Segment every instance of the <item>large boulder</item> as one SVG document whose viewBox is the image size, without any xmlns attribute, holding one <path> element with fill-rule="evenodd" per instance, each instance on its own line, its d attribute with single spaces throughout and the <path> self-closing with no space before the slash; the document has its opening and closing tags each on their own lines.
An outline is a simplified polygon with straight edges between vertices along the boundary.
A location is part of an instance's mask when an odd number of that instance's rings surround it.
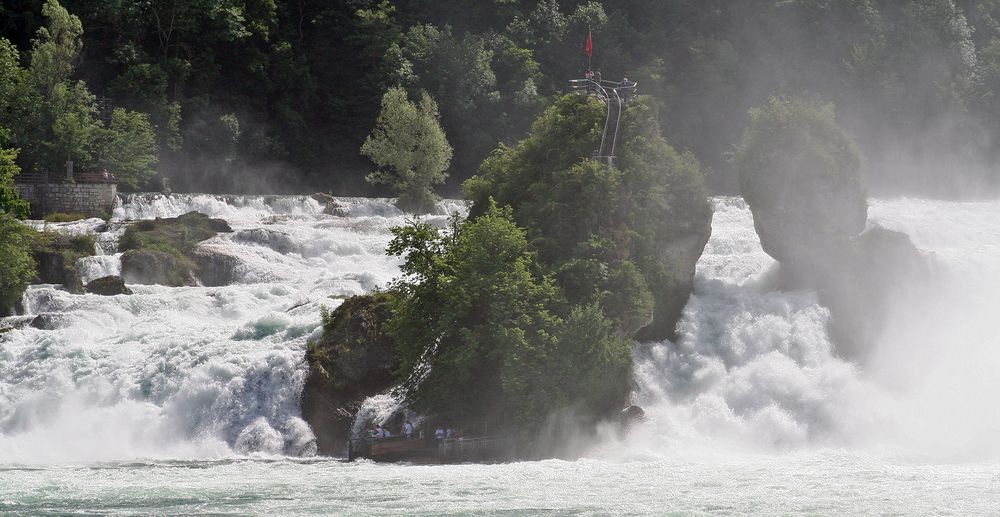
<svg viewBox="0 0 1000 517">
<path fill-rule="evenodd" d="M 121 257 L 121 265 L 122 276 L 126 282 L 134 284 L 155 284 L 171 286 L 185 286 L 196 285 L 191 273 L 191 268 L 181 264 L 182 259 L 170 253 L 154 250 L 128 250 Z"/>
<path fill-rule="evenodd" d="M 928 283 L 931 273 L 930 264 L 906 234 L 875 225 L 837 252 L 837 265 L 816 279 L 815 287 L 819 290 L 821 301 L 831 309 L 831 335 L 840 352 L 847 357 L 863 359 L 870 348 L 878 339 L 896 301 L 923 297 L 922 291 L 930 287 Z"/>
<path fill-rule="evenodd" d="M 900 286 L 916 286 L 926 277 L 928 264 L 906 235 L 876 226 L 865 232 L 868 206 L 859 175 L 860 157 L 850 136 L 836 124 L 832 106 L 804 98 L 771 98 L 766 106 L 751 110 L 751 122 L 734 154 L 733 165 L 740 175 L 741 189 L 754 217 L 754 225 L 764 250 L 780 263 L 781 281 L 787 289 L 810 288 L 818 291 L 821 302 L 832 310 L 831 335 L 839 351 L 850 358 L 862 359 L 874 343 L 886 321 L 891 301 L 900 295 Z"/>
<path fill-rule="evenodd" d="M 238 280 L 237 272 L 244 262 L 236 256 L 219 250 L 204 248 L 197 248 L 192 253 L 192 257 L 195 261 L 198 281 L 205 286 L 223 286 L 232 284 Z"/>
<path fill-rule="evenodd" d="M 53 330 L 70 327 L 72 320 L 68 314 L 60 313 L 47 313 L 49 312 L 39 314 L 33 318 L 29 324 L 29 326 L 42 330 Z"/>
<path fill-rule="evenodd" d="M 120 276 L 110 275 L 90 281 L 85 287 L 85 291 L 89 293 L 107 296 L 120 295 L 122 294 L 129 295 L 133 293 L 125 284 L 124 280 Z"/>
<path fill-rule="evenodd" d="M 309 371 L 302 395 L 302 417 L 311 427 L 316 436 L 319 454 L 337 455 L 342 453 L 350 436 L 350 428 L 358 408 L 365 398 L 384 392 L 395 384 L 394 373 L 399 364 L 394 342 L 384 328 L 390 316 L 391 296 L 384 292 L 350 298 L 329 314 L 324 314 L 324 334 L 320 340 L 310 343 L 307 355 Z"/>
<path fill-rule="evenodd" d="M 220 233 L 233 231 L 225 220 L 212 218 L 197 212 L 189 212 L 178 217 L 139 221 L 128 228 L 119 241 L 119 250 L 124 252 L 122 259 L 122 275 L 128 283 L 159 284 L 173 286 L 195 285 L 200 261 L 208 264 L 198 253 L 199 243 Z"/>
<path fill-rule="evenodd" d="M 325 207 L 324 208 L 323 213 L 329 215 L 344 217 L 348 214 L 348 208 L 334 197 L 325 193 L 315 193 L 311 197 Z"/>
<path fill-rule="evenodd" d="M 793 270 L 816 263 L 865 230 L 868 207 L 860 176 L 860 156 L 850 136 L 836 124 L 832 106 L 820 103 L 813 99 L 791 98 L 773 98 L 763 107 L 751 110 L 752 121 L 734 155 L 734 166 L 739 173 L 742 193 L 753 214 L 755 227 L 763 249 L 785 267 Z"/>
</svg>

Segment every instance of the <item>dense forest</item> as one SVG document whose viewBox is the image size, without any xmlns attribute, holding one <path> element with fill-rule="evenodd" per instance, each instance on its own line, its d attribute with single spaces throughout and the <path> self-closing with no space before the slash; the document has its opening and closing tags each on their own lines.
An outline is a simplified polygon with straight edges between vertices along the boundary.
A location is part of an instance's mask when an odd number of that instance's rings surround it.
<svg viewBox="0 0 1000 517">
<path fill-rule="evenodd" d="M 668 0 L 541 0 L 455 0 L 444 2 L 405 0 L 61 0 L 70 15 L 53 28 L 40 0 L 6 0 L 0 8 L 0 35 L 11 43 L 0 48 L 3 148 L 20 148 L 19 166 L 26 170 L 49 167 L 68 156 L 83 166 L 131 169 L 135 188 L 159 188 L 166 177 L 176 191 L 273 192 L 328 190 L 345 194 L 379 194 L 363 180 L 375 167 L 359 150 L 375 123 L 384 92 L 401 85 L 416 99 L 425 91 L 437 103 L 444 132 L 454 150 L 444 194 L 453 194 L 500 142 L 512 145 L 526 136 L 530 124 L 587 65 L 582 46 L 589 29 L 593 33 L 593 65 L 607 80 L 628 77 L 656 100 L 660 127 L 673 147 L 692 151 L 708 172 L 710 190 L 734 193 L 737 182 L 727 158 L 749 121 L 748 110 L 775 95 L 815 95 L 835 106 L 838 119 L 861 145 L 864 181 L 873 192 L 926 192 L 942 195 L 971 195 L 996 182 L 995 163 L 1000 151 L 1000 2 L 993 0 Z M 32 92 L 12 86 L 18 74 L 33 76 Z"/>
</svg>

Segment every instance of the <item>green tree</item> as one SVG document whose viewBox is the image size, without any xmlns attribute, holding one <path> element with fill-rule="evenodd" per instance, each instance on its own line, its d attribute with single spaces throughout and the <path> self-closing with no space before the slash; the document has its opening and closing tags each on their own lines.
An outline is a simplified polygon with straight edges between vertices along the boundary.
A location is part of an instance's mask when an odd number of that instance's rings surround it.
<svg viewBox="0 0 1000 517">
<path fill-rule="evenodd" d="M 98 165 L 114 172 L 122 184 L 131 189 L 136 189 L 145 184 L 155 173 L 158 159 L 157 152 L 156 136 L 147 114 L 116 108 L 113 112 L 110 126 L 101 129 L 98 143 L 99 153 Z"/>
<path fill-rule="evenodd" d="M 554 410 L 573 405 L 588 409 L 592 416 L 600 416 L 621 405 L 628 390 L 632 342 L 614 337 L 612 324 L 595 305 L 571 308 L 551 278 L 545 275 L 529 245 L 524 231 L 514 223 L 512 210 L 491 205 L 480 217 L 459 224 L 454 234 L 444 234 L 425 224 L 394 229 L 395 237 L 388 249 L 390 254 L 405 256 L 403 270 L 406 276 L 392 287 L 398 294 L 389 328 L 401 356 L 401 374 L 410 399 L 418 408 L 442 417 L 459 418 L 485 416 L 527 432 L 535 431 Z"/>
<path fill-rule="evenodd" d="M 491 197 L 514 208 L 515 219 L 525 230 L 543 265 L 551 269 L 573 305 L 599 302 L 623 334 L 634 335 L 641 328 L 659 338 L 670 335 L 690 292 L 695 262 L 709 236 L 711 215 L 699 166 L 691 154 L 679 154 L 663 139 L 650 98 L 634 98 L 622 116 L 615 167 L 590 158 L 593 149 L 599 145 L 607 108 L 593 97 L 570 95 L 561 97 L 534 122 L 531 135 L 514 147 L 502 146 L 483 163 L 479 175 L 465 182 L 466 196 L 475 202 L 469 217 L 479 216 Z"/>
<path fill-rule="evenodd" d="M 14 304 L 19 301 L 24 291 L 35 276 L 35 263 L 29 251 L 34 231 L 21 223 L 12 214 L 0 211 L 0 233 L 3 237 L 0 241 L 0 270 L 0 315 L 9 313 Z"/>
<path fill-rule="evenodd" d="M 383 97 L 382 108 L 374 129 L 361 148 L 361 152 L 381 168 L 367 177 L 368 182 L 375 184 L 387 184 L 399 195 L 398 204 L 402 209 L 419 213 L 430 212 L 436 197 L 432 187 L 445 181 L 452 150 L 440 125 L 436 102 L 427 94 L 422 92 L 420 103 L 410 101 L 405 90 L 397 87 L 389 90 Z"/>
<path fill-rule="evenodd" d="M 67 80 L 72 73 L 83 47 L 82 39 L 83 29 L 80 19 L 70 13 L 56 0 L 47 0 L 41 9 L 47 25 L 38 29 L 31 53 L 31 76 L 44 96 L 50 96 L 58 84 Z"/>
<path fill-rule="evenodd" d="M 13 178 L 20 172 L 20 168 L 16 165 L 17 149 L 0 149 L 0 213 L 9 214 L 17 218 L 27 218 L 29 214 L 30 206 L 28 202 L 20 198 L 15 187 Z"/>
</svg>

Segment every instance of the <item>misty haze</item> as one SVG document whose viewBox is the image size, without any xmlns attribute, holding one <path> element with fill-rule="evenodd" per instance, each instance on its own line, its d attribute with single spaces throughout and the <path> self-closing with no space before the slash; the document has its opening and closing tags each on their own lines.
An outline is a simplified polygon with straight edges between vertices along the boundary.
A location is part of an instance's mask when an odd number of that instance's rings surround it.
<svg viewBox="0 0 1000 517">
<path fill-rule="evenodd" d="M 1000 510 L 1000 339 L 994 328 L 1000 304 L 1000 2 L 985 0 L 5 0 L 0 7 L 0 515 L 192 515 L 991 515 Z"/>
</svg>

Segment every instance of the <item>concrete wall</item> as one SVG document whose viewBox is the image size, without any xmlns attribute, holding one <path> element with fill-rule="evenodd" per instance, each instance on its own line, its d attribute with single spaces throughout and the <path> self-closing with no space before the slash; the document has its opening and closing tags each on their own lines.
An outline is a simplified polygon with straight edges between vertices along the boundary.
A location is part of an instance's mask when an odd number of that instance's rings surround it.
<svg viewBox="0 0 1000 517">
<path fill-rule="evenodd" d="M 59 212 L 64 213 L 79 213 L 91 217 L 98 217 L 103 218 L 109 216 L 115 204 L 117 196 L 117 185 L 113 183 L 41 183 L 37 184 L 27 183 L 19 184 L 16 187 L 21 197 L 31 202 L 32 217 L 40 218 L 47 214 Z"/>
</svg>

